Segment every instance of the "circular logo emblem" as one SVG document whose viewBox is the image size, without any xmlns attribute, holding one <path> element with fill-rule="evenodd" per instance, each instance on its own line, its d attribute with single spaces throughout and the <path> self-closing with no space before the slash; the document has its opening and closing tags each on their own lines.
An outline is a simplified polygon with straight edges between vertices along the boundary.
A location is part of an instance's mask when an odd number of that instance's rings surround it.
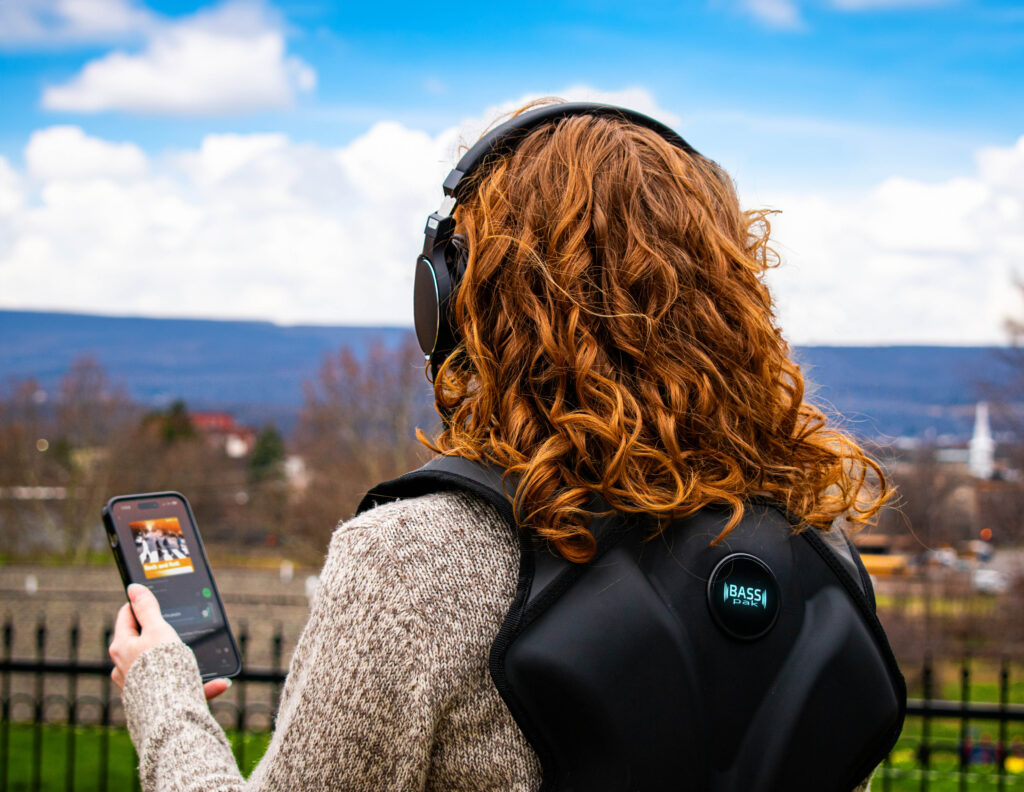
<svg viewBox="0 0 1024 792">
<path fill-rule="evenodd" d="M 743 640 L 752 640 L 762 637 L 771 629 L 777 618 L 780 608 L 779 586 L 770 568 L 757 557 L 743 553 L 735 553 L 725 557 L 715 567 L 710 577 L 707 588 L 708 606 L 717 625 L 730 636 Z"/>
</svg>

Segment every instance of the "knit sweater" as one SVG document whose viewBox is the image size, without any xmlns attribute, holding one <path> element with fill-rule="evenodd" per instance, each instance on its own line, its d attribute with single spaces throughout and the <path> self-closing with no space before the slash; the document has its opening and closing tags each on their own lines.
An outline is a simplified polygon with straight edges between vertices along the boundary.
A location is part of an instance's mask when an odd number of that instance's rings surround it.
<svg viewBox="0 0 1024 792">
<path fill-rule="evenodd" d="M 540 764 L 496 690 L 488 671 L 489 649 L 516 591 L 519 551 L 515 532 L 488 503 L 463 493 L 440 493 L 377 507 L 339 526 L 333 535 L 308 622 L 297 643 L 283 689 L 273 735 L 265 755 L 247 780 L 240 775 L 224 732 L 208 710 L 194 654 L 181 642 L 161 644 L 142 653 L 128 670 L 123 695 L 128 728 L 140 758 L 140 774 L 143 792 L 263 790 L 503 790 L 536 790 L 540 783 Z"/>
<path fill-rule="evenodd" d="M 516 535 L 491 505 L 465 494 L 441 493 L 378 507 L 338 527 L 333 536 L 309 619 L 294 650 L 270 746 L 246 782 L 239 773 L 227 740 L 204 700 L 199 672 L 192 652 L 182 643 L 165 643 L 143 652 L 128 670 L 123 697 L 129 731 L 139 755 L 142 786 L 145 792 L 217 790 L 533 790 L 539 786 L 540 764 L 493 685 L 488 668 L 489 649 L 516 592 L 519 553 Z"/>
</svg>

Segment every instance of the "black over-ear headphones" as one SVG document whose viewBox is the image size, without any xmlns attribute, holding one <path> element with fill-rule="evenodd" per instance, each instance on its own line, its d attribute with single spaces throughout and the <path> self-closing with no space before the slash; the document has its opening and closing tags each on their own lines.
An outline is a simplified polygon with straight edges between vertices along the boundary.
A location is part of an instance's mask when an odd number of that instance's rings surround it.
<svg viewBox="0 0 1024 792">
<path fill-rule="evenodd" d="M 481 138 L 460 160 L 443 182 L 444 198 L 440 208 L 427 218 L 423 251 L 417 259 L 414 289 L 414 321 L 418 342 L 431 364 L 433 375 L 457 343 L 457 333 L 451 317 L 456 289 L 465 271 L 467 256 L 454 237 L 455 222 L 452 214 L 457 204 L 469 196 L 471 189 L 471 177 L 478 168 L 512 151 L 529 132 L 545 123 L 577 115 L 612 116 L 655 131 L 670 143 L 693 155 L 698 153 L 683 138 L 664 124 L 638 112 L 611 105 L 579 102 L 551 104 L 527 111 L 496 127 Z"/>
</svg>

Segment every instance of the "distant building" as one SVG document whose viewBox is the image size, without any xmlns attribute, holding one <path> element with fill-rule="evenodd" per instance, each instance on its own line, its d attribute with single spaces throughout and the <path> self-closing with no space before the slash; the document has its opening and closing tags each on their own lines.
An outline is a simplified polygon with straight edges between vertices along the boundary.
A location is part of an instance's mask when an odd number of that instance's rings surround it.
<svg viewBox="0 0 1024 792">
<path fill-rule="evenodd" d="M 968 466 L 971 475 L 979 479 L 990 479 L 994 471 L 994 458 L 995 444 L 990 428 L 988 406 L 987 402 L 979 402 L 976 407 L 974 431 L 969 445 Z"/>
<path fill-rule="evenodd" d="M 310 482 L 311 477 L 303 458 L 301 456 L 292 454 L 285 459 L 284 466 L 284 472 L 287 480 L 293 488 L 299 491 L 306 490 Z"/>
<path fill-rule="evenodd" d="M 222 449 L 229 457 L 236 458 L 244 457 L 251 453 L 255 443 L 255 433 L 253 429 L 238 423 L 230 413 L 213 411 L 209 412 L 194 412 L 190 414 L 190 419 L 194 428 L 212 444 Z"/>
</svg>

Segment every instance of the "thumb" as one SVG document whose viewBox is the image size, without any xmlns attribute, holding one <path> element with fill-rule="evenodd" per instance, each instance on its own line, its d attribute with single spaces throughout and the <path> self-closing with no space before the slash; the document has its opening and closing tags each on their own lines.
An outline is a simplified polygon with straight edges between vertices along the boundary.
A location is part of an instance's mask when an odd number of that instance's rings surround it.
<svg viewBox="0 0 1024 792">
<path fill-rule="evenodd" d="M 128 595 L 131 602 L 133 611 L 141 629 L 145 629 L 156 621 L 162 619 L 159 603 L 155 596 L 148 587 L 140 584 L 130 584 L 127 590 Z"/>
</svg>

